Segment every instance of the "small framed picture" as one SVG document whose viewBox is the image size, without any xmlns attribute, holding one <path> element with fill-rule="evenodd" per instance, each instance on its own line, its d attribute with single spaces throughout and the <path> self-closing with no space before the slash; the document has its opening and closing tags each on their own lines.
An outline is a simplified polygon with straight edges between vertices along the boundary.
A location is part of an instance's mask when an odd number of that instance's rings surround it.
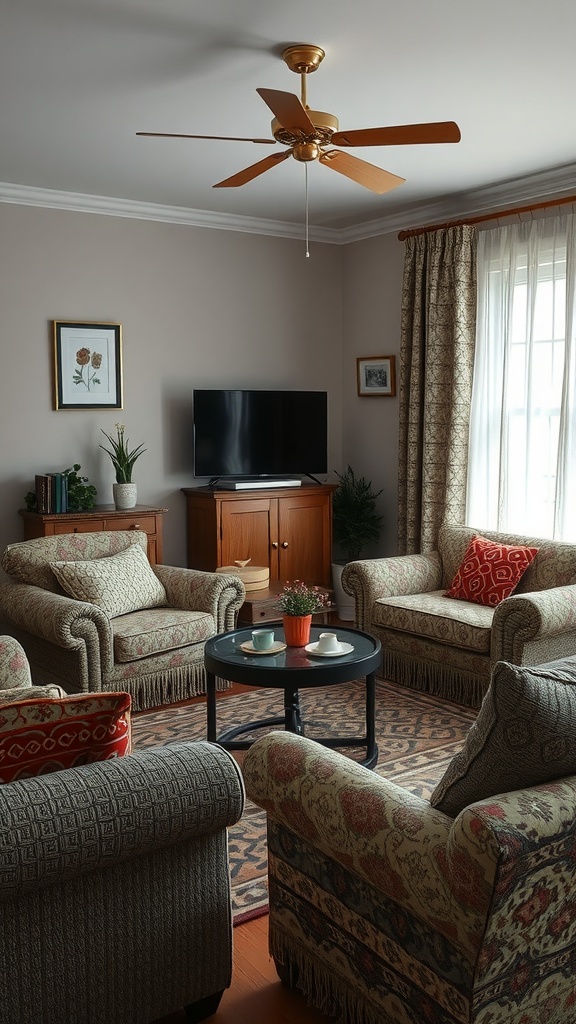
<svg viewBox="0 0 576 1024">
<path fill-rule="evenodd" d="M 55 389 L 55 410 L 107 408 L 122 408 L 122 324 L 58 321 L 53 321 Z"/>
<path fill-rule="evenodd" d="M 395 361 L 395 356 L 357 357 L 357 383 L 359 396 L 385 396 L 392 397 L 396 395 Z"/>
</svg>

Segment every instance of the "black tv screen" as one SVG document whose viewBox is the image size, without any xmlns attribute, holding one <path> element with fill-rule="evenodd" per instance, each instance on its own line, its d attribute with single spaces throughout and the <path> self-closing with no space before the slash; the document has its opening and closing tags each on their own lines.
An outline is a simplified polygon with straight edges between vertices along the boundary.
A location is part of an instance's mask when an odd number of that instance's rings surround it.
<svg viewBox="0 0 576 1024">
<path fill-rule="evenodd" d="M 318 391 L 241 390 L 197 390 L 193 391 L 194 473 L 195 477 L 248 477 L 322 474 L 327 472 L 327 393 Z"/>
</svg>

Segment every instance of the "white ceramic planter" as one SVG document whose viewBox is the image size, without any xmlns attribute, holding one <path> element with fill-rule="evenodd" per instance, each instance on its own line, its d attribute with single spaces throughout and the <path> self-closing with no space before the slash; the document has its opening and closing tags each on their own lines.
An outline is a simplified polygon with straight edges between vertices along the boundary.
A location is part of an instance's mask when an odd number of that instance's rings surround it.
<svg viewBox="0 0 576 1024">
<path fill-rule="evenodd" d="M 355 603 L 354 598 L 345 593 L 342 587 L 341 580 L 342 572 L 344 568 L 344 564 L 336 563 L 332 563 L 332 583 L 338 611 L 338 617 L 344 621 L 353 621 L 355 617 Z"/>
<path fill-rule="evenodd" d="M 133 508 L 137 502 L 137 485 L 134 483 L 113 483 L 113 495 L 115 507 L 117 510 Z"/>
</svg>

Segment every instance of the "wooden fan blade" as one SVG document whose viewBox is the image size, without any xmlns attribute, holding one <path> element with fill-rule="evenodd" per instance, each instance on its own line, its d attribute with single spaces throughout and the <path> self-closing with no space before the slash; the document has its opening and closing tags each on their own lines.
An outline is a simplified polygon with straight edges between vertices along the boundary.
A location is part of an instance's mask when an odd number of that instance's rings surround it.
<svg viewBox="0 0 576 1024">
<path fill-rule="evenodd" d="M 349 154 L 336 150 L 330 150 L 320 154 L 319 161 L 323 164 L 355 181 L 359 184 L 378 194 L 383 194 L 393 189 L 403 183 L 405 179 Z"/>
<path fill-rule="evenodd" d="M 233 141 L 246 141 L 261 144 L 270 144 L 275 145 L 276 141 L 271 138 L 256 138 L 230 137 L 206 135 L 195 135 L 168 133 L 142 132 L 135 132 L 137 136 L 164 138 L 199 139 Z"/>
<path fill-rule="evenodd" d="M 235 187 L 243 185 L 255 178 L 274 166 L 274 165 L 283 161 L 291 155 L 291 150 L 286 150 L 280 153 L 276 153 L 266 158 L 228 178 L 214 185 L 213 188 L 231 187 Z"/>
<path fill-rule="evenodd" d="M 296 95 L 288 92 L 258 87 L 257 92 L 268 106 L 276 118 L 285 129 L 297 136 L 302 134 L 306 135 L 315 134 L 315 128 L 300 100 Z"/>
<path fill-rule="evenodd" d="M 458 125 L 453 121 L 363 129 L 337 132 L 332 135 L 332 143 L 343 146 L 377 146 L 445 143 L 456 143 L 460 141 L 461 135 Z"/>
</svg>

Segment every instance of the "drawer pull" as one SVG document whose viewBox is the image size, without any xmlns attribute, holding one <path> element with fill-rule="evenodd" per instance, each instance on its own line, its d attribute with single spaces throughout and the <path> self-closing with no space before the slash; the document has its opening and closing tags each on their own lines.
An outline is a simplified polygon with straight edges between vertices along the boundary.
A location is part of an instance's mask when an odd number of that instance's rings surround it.
<svg viewBox="0 0 576 1024">
<path fill-rule="evenodd" d="M 78 528 L 76 527 L 74 527 L 73 532 L 74 534 L 78 533 Z"/>
<path fill-rule="evenodd" d="M 134 531 L 139 531 L 141 528 L 139 524 L 135 524 L 130 527 L 130 529 Z"/>
</svg>

